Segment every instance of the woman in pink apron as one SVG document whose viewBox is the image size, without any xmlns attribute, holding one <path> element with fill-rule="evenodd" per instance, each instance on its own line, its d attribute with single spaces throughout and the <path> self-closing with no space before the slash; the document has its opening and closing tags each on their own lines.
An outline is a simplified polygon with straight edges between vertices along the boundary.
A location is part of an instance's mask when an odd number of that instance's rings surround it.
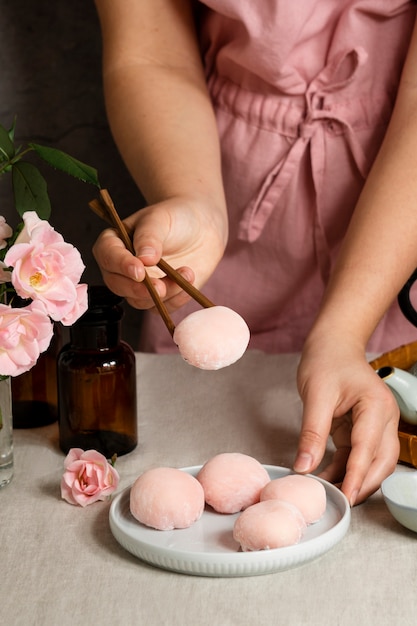
<svg viewBox="0 0 417 626">
<path fill-rule="evenodd" d="M 319 462 L 333 421 L 332 432 L 352 409 L 352 447 L 342 488 L 353 503 L 373 491 L 396 462 L 398 410 L 389 393 L 366 363 L 365 351 L 384 351 L 417 338 L 417 332 L 399 311 L 395 296 L 417 264 L 417 177 L 413 174 L 417 163 L 413 125 L 412 90 L 407 87 L 414 77 L 413 58 L 403 81 L 405 96 L 398 99 L 398 115 L 392 115 L 414 25 L 415 8 L 409 0 L 264 0 L 208 0 L 199 3 L 186 0 L 96 0 L 104 36 L 104 77 L 109 118 L 121 153 L 150 206 L 127 220 L 136 227 L 135 246 L 139 260 L 130 256 L 110 231 L 103 233 L 94 250 L 107 285 L 140 309 L 152 307 L 143 285 L 143 264 L 153 266 L 161 255 L 197 284 L 211 300 L 240 312 L 252 330 L 250 348 L 273 352 L 303 351 L 298 382 L 304 405 L 304 420 L 295 469 L 311 472 Z M 158 316 L 146 314 L 140 344 L 142 350 L 165 352 L 177 351 Z M 156 283 L 176 322 L 196 308 L 169 280 Z M 334 479 L 349 454 L 345 437 L 339 441 L 339 461 L 325 476 Z"/>
</svg>

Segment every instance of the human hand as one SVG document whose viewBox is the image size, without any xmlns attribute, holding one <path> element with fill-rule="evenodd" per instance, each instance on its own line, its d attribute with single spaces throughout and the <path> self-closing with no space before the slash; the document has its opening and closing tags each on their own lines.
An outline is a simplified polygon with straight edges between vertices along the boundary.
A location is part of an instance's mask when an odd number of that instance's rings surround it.
<svg viewBox="0 0 417 626">
<path fill-rule="evenodd" d="M 93 253 L 102 273 L 104 281 L 113 292 L 125 298 L 131 306 L 141 309 L 153 308 L 154 304 L 143 282 L 145 275 L 145 267 L 168 310 L 173 311 L 184 305 L 190 298 L 178 285 L 163 275 L 155 266 L 162 256 L 172 265 L 190 282 L 201 288 L 216 267 L 224 251 L 227 235 L 227 220 L 222 211 L 210 211 L 210 207 L 188 200 L 173 198 L 140 210 L 123 221 L 133 236 L 133 244 L 138 256 L 133 256 L 125 247 L 121 240 L 111 228 L 102 232 L 93 246 Z"/>
<path fill-rule="evenodd" d="M 322 459 L 329 433 L 333 438 L 336 449 L 332 461 L 319 476 L 333 483 L 341 483 L 341 488 L 352 506 L 364 500 L 379 488 L 382 480 L 394 470 L 399 454 L 398 424 L 399 420 L 399 409 L 392 393 L 367 362 L 364 351 L 347 338 L 341 343 L 330 336 L 326 338 L 307 340 L 298 369 L 298 387 L 304 406 L 302 427 L 294 470 L 304 473 L 314 471 Z"/>
</svg>

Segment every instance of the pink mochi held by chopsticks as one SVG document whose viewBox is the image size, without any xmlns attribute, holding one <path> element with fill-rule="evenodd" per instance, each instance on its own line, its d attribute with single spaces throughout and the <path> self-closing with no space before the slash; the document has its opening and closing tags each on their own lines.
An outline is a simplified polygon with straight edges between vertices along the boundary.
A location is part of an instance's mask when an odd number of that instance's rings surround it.
<svg viewBox="0 0 417 626">
<path fill-rule="evenodd" d="M 216 370 L 231 365 L 242 357 L 249 343 L 250 333 L 248 326 L 241 316 L 231 309 L 223 306 L 213 306 L 193 312 L 181 321 L 174 330 L 173 339 L 177 345 L 181 355 L 187 363 L 201 369 L 210 370 Z"/>
</svg>

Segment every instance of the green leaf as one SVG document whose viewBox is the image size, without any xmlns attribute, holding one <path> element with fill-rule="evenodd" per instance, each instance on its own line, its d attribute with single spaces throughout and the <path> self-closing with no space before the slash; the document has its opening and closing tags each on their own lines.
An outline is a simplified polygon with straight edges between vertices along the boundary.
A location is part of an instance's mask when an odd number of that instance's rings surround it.
<svg viewBox="0 0 417 626">
<path fill-rule="evenodd" d="M 15 154 L 15 150 L 13 142 L 8 131 L 0 124 L 0 161 L 7 161 L 12 159 Z"/>
<path fill-rule="evenodd" d="M 9 137 L 12 142 L 14 141 L 15 136 L 16 118 L 16 116 L 13 121 L 13 122 L 12 126 L 8 132 Z"/>
<path fill-rule="evenodd" d="M 100 186 L 98 179 L 97 170 L 90 166 L 85 164 L 60 150 L 54 148 L 43 146 L 38 144 L 30 143 L 29 146 L 44 160 L 51 166 L 84 182 L 92 184 L 99 188 Z"/>
<path fill-rule="evenodd" d="M 36 211 L 40 219 L 49 219 L 51 212 L 51 207 L 46 182 L 36 166 L 24 161 L 20 161 L 12 165 L 12 182 L 16 209 L 21 217 L 25 211 Z"/>
</svg>

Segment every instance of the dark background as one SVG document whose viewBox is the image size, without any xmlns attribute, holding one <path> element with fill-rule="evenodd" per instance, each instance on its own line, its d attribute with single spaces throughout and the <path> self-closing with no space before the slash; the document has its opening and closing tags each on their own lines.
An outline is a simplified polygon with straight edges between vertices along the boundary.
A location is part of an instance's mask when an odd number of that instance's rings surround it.
<svg viewBox="0 0 417 626">
<path fill-rule="evenodd" d="M 68 2 L 45 0 L 0 0 L 0 124 L 9 129 L 16 116 L 16 139 L 18 144 L 33 141 L 63 150 L 78 159 L 96 168 L 101 186 L 109 190 L 120 215 L 124 217 L 144 204 L 143 199 L 122 162 L 111 136 L 106 117 L 102 87 L 101 68 L 101 38 L 98 20 L 93 0 L 72 0 Z M 82 281 L 90 284 L 102 284 L 101 274 L 91 252 L 92 245 L 105 224 L 88 208 L 88 202 L 98 194 L 96 188 L 52 169 L 35 156 L 29 158 L 38 165 L 47 182 L 52 206 L 51 225 L 80 250 L 86 268 Z M 18 218 L 13 206 L 10 175 L 0 177 L 0 212 L 12 226 L 16 225 Z M 125 315 L 122 325 L 123 336 L 135 349 L 140 328 L 141 313 L 124 304 Z"/>
</svg>

